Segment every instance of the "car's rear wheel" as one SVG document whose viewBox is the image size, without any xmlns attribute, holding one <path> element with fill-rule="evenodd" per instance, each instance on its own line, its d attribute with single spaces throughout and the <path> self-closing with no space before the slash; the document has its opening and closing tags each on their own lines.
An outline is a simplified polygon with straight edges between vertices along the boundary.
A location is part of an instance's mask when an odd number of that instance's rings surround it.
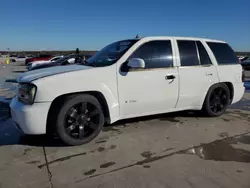
<svg viewBox="0 0 250 188">
<path fill-rule="evenodd" d="M 208 92 L 203 105 L 203 112 L 205 112 L 205 114 L 211 117 L 214 117 L 219 116 L 225 112 L 228 107 L 230 103 L 230 91 L 226 84 L 222 83 L 221 84 L 217 84 L 211 87 Z"/>
<path fill-rule="evenodd" d="M 78 95 L 73 97 L 68 98 L 68 99 L 62 107 L 59 113 L 57 120 L 56 127 L 56 131 L 58 135 L 63 142 L 68 145 L 79 145 L 87 143 L 94 139 L 101 131 L 103 127 L 104 123 L 104 117 L 101 105 L 96 98 L 87 94 L 82 95 Z"/>
</svg>

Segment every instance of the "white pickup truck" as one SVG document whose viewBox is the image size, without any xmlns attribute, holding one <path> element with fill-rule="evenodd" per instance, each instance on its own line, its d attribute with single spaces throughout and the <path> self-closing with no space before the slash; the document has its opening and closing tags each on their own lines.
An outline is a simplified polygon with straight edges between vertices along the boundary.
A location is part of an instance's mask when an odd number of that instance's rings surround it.
<svg viewBox="0 0 250 188">
<path fill-rule="evenodd" d="M 100 133 L 105 123 L 113 123 L 122 119 L 185 110 L 201 110 L 209 116 L 218 116 L 225 112 L 229 105 L 238 101 L 242 98 L 244 91 L 242 76 L 242 68 L 232 48 L 226 43 L 222 41 L 197 38 L 175 37 L 147 37 L 143 38 L 118 41 L 107 46 L 82 64 L 50 68 L 32 71 L 22 74 L 18 79 L 19 86 L 16 97 L 12 101 L 10 106 L 13 121 L 21 131 L 27 134 L 45 134 L 56 133 L 67 145 L 80 145 L 91 141 Z"/>
</svg>

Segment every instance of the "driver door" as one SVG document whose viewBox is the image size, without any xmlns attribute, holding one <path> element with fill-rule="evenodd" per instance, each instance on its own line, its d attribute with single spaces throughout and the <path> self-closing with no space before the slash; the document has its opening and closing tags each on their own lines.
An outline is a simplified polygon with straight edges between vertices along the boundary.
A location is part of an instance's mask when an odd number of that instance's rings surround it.
<svg viewBox="0 0 250 188">
<path fill-rule="evenodd" d="M 172 45 L 173 45 L 173 40 L 166 40 L 150 41 L 143 44 L 135 50 L 125 63 L 121 65 L 125 67 L 129 59 L 134 58 L 139 58 L 144 60 L 145 64 L 145 69 L 130 69 L 126 71 L 122 68 L 118 75 L 118 86 L 119 96 L 120 112 L 120 116 L 124 117 L 131 117 L 136 116 L 153 114 L 165 112 L 175 108 L 177 102 L 178 96 L 178 89 L 179 77 L 177 68 L 174 65 Z"/>
</svg>

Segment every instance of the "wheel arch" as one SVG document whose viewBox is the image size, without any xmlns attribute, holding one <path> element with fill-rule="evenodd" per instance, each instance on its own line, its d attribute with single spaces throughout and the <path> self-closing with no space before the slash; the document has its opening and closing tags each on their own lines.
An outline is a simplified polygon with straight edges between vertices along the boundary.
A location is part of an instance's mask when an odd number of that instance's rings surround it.
<svg viewBox="0 0 250 188">
<path fill-rule="evenodd" d="M 98 101 L 101 105 L 104 113 L 105 121 L 106 123 L 110 123 L 111 121 L 110 108 L 108 104 L 107 100 L 103 94 L 99 91 L 88 91 L 84 92 L 78 92 L 63 94 L 59 96 L 56 97 L 52 102 L 49 109 L 47 117 L 46 126 L 46 132 L 49 133 L 53 133 L 54 131 L 54 126 L 56 122 L 56 118 L 60 110 L 64 103 L 64 101 L 77 95 L 88 94 L 94 96 Z"/>
<path fill-rule="evenodd" d="M 225 84 L 226 84 L 229 89 L 230 93 L 230 105 L 232 103 L 234 96 L 234 88 L 232 83 L 230 82 L 221 82 Z"/>
<path fill-rule="evenodd" d="M 209 91 L 216 85 L 220 84 L 224 84 L 229 88 L 230 94 L 230 105 L 232 103 L 234 95 L 234 88 L 232 83 L 230 82 L 218 82 L 220 83 L 215 83 L 210 86 L 207 90 L 204 96 L 203 97 L 202 102 L 202 106 L 204 104 L 206 97 Z"/>
</svg>

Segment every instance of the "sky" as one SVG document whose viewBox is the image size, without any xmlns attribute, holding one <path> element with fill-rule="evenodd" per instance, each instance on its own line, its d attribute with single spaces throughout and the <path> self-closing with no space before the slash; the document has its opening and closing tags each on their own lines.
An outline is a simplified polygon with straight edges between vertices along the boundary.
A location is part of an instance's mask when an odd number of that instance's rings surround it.
<svg viewBox="0 0 250 188">
<path fill-rule="evenodd" d="M 202 37 L 227 41 L 236 51 L 250 51 L 250 0 L 178 0 L 125 0 L 121 1 L 117 0 L 45 0 L 0 0 L 0 50 L 5 50 L 8 48 L 13 51 L 18 50 L 73 50 L 78 47 L 81 50 L 98 50 L 110 43 L 119 40 L 133 38 L 138 34 L 141 36 L 179 36 Z"/>
</svg>

